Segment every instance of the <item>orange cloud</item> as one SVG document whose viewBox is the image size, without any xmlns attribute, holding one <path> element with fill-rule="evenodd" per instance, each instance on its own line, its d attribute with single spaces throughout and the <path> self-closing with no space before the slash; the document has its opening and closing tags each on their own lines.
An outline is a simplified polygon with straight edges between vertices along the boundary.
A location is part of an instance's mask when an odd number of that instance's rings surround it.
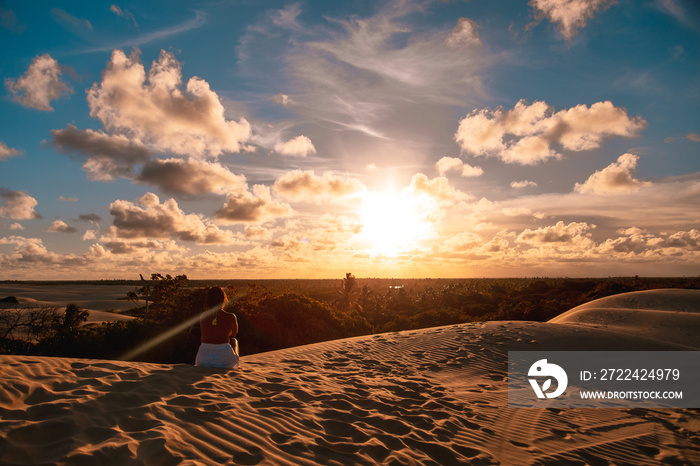
<svg viewBox="0 0 700 466">
<path fill-rule="evenodd" d="M 364 185 L 357 180 L 352 178 L 344 178 L 337 176 L 330 172 L 326 172 L 321 176 L 316 176 L 313 170 L 304 171 L 300 170 L 295 170 L 285 174 L 276 180 L 273 187 L 276 192 L 289 199 L 296 201 L 304 201 L 318 203 L 337 198 L 354 194 L 362 191 L 365 189 Z"/>
<path fill-rule="evenodd" d="M 474 177 L 483 175 L 483 170 L 479 167 L 474 167 L 465 163 L 460 159 L 452 157 L 442 157 L 435 165 L 437 172 L 441 177 L 445 176 L 448 172 L 455 172 L 464 177 Z"/>
<path fill-rule="evenodd" d="M 163 239 L 174 238 L 184 241 L 190 241 L 200 244 L 230 244 L 234 238 L 232 232 L 220 229 L 212 223 L 204 220 L 200 215 L 192 214 L 185 214 L 174 199 L 169 199 L 161 204 L 159 197 L 152 193 L 148 193 L 136 200 L 136 203 L 122 200 L 116 200 L 110 204 L 110 214 L 114 217 L 113 225 L 110 229 L 108 236 L 123 239 Z"/>
<path fill-rule="evenodd" d="M 303 135 L 300 135 L 283 143 L 279 143 L 274 146 L 275 151 L 283 155 L 294 157 L 306 157 L 311 153 L 316 153 L 316 149 L 309 138 Z"/>
<path fill-rule="evenodd" d="M 626 153 L 619 157 L 616 162 L 601 170 L 594 173 L 582 184 L 576 183 L 575 187 L 575 191 L 582 193 L 608 194 L 615 193 L 624 193 L 633 192 L 643 187 L 651 186 L 651 183 L 637 180 L 633 176 L 639 158 L 637 155 Z"/>
<path fill-rule="evenodd" d="M 220 221 L 227 223 L 265 223 L 281 217 L 285 217 L 291 215 L 293 211 L 289 205 L 276 202 L 271 199 L 270 188 L 263 185 L 254 185 L 252 194 L 243 185 L 229 192 L 224 206 L 215 212 L 215 218 Z"/>
</svg>

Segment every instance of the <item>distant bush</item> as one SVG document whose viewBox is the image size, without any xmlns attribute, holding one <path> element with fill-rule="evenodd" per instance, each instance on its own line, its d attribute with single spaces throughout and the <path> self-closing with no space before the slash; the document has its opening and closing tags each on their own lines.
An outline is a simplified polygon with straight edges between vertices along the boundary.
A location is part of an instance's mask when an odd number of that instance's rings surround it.
<svg viewBox="0 0 700 466">
<path fill-rule="evenodd" d="M 342 313 L 335 310 L 329 305 L 303 295 L 289 292 L 276 296 L 263 287 L 251 287 L 249 293 L 237 301 L 232 307 L 239 320 L 239 343 L 242 354 L 248 354 L 313 343 L 328 340 L 371 333 L 372 328 L 366 320 L 355 311 Z"/>
</svg>

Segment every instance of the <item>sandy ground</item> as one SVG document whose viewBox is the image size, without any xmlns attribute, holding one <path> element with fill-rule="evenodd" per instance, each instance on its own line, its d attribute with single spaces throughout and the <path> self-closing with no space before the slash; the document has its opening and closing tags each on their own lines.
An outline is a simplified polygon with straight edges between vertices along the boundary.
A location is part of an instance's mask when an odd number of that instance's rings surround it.
<svg viewBox="0 0 700 466">
<path fill-rule="evenodd" d="M 611 330 L 597 313 L 596 323 L 564 322 L 496 322 L 467 324 L 346 339 L 243 357 L 241 369 L 230 371 L 175 365 L 16 356 L 0 356 L 0 464 L 441 464 L 639 464 L 700 464 L 700 417 L 696 409 L 516 409 L 507 407 L 507 351 L 512 350 L 648 350 L 699 349 L 690 339 L 680 344 L 664 340 L 665 329 L 641 335 L 623 332 L 618 321 Z M 654 293 L 634 295 L 639 315 L 660 310 L 644 306 L 652 299 L 668 300 Z M 696 293 L 684 292 L 692 305 L 683 312 L 700 315 Z M 669 319 L 676 318 L 677 306 L 670 310 Z"/>
</svg>

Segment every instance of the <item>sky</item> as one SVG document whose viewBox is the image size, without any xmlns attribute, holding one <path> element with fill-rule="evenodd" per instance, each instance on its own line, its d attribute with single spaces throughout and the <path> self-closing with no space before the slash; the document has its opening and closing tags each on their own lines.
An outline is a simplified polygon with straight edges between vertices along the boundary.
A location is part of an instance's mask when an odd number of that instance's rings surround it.
<svg viewBox="0 0 700 466">
<path fill-rule="evenodd" d="M 342 278 L 348 271 L 359 277 L 434 278 L 510 277 L 698 276 L 700 268 L 700 4 L 690 0 L 453 0 L 319 1 L 233 0 L 101 2 L 0 0 L 0 72 L 3 82 L 0 104 L 0 280 L 138 278 L 138 274 L 184 274 L 191 278 Z"/>
</svg>

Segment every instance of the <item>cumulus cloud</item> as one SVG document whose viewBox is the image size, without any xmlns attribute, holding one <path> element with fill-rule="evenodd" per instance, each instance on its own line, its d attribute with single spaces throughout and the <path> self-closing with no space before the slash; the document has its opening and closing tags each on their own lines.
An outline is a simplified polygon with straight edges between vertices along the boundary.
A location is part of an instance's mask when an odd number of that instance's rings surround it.
<svg viewBox="0 0 700 466">
<path fill-rule="evenodd" d="M 90 115 L 99 119 L 108 131 L 134 138 L 158 150 L 184 155 L 206 155 L 217 156 L 225 152 L 237 152 L 246 148 L 245 144 L 251 137 L 251 126 L 243 117 L 238 122 L 225 119 L 225 110 L 218 95 L 212 91 L 206 81 L 198 77 L 190 77 L 184 91 L 180 89 L 182 84 L 181 63 L 170 53 L 162 50 L 158 59 L 153 62 L 147 75 L 136 51 L 129 56 L 120 50 L 114 50 L 100 83 L 95 83 L 87 93 Z"/>
<path fill-rule="evenodd" d="M 447 239 L 443 242 L 443 246 L 448 250 L 454 252 L 459 252 L 472 251 L 477 248 L 481 247 L 484 243 L 484 241 L 481 236 L 476 233 L 465 231 L 466 232 L 461 232 Z"/>
<path fill-rule="evenodd" d="M 463 177 L 474 177 L 483 175 L 483 170 L 479 167 L 474 167 L 468 164 L 466 164 L 458 158 L 450 157 L 443 157 L 435 165 L 437 171 L 440 176 L 443 177 L 449 172 L 454 172 L 458 173 Z"/>
<path fill-rule="evenodd" d="M 187 160 L 172 158 L 167 160 L 154 159 L 144 164 L 141 171 L 135 179 L 142 183 L 158 186 L 163 192 L 176 195 L 198 195 L 210 193 L 225 194 L 236 187 L 247 186 L 244 175 L 236 175 L 220 164 L 193 159 Z"/>
<path fill-rule="evenodd" d="M 404 191 L 408 194 L 419 197 L 426 196 L 437 203 L 444 204 L 456 203 L 472 199 L 472 196 L 457 189 L 449 183 L 448 179 L 444 177 L 439 177 L 430 179 L 424 174 L 418 173 L 413 176 L 409 185 Z"/>
<path fill-rule="evenodd" d="M 219 163 L 206 161 L 195 158 L 181 159 L 175 158 L 163 159 L 153 158 L 150 150 L 141 143 L 122 134 L 111 135 L 99 130 L 80 130 L 71 124 L 66 129 L 52 130 L 53 144 L 64 153 L 75 153 L 86 158 L 82 168 L 93 181 L 113 181 L 116 176 L 145 184 L 156 186 L 167 194 L 192 196 L 210 193 L 225 194 L 234 187 L 245 183 L 245 177 L 231 173 L 228 169 Z"/>
<path fill-rule="evenodd" d="M 73 125 L 69 125 L 64 129 L 52 130 L 53 144 L 64 153 L 76 153 L 86 158 L 82 167 L 90 179 L 97 181 L 113 181 L 115 177 L 132 178 L 135 166 L 148 160 L 150 152 L 144 145 L 124 135 L 110 135 L 101 130 L 96 131 L 89 129 L 81 130 Z"/>
<path fill-rule="evenodd" d="M 677 248 L 685 250 L 700 251 L 700 230 L 694 229 L 687 231 L 680 231 L 666 237 L 653 238 L 648 241 L 651 246 L 666 248 Z"/>
<path fill-rule="evenodd" d="M 316 153 L 316 149 L 309 138 L 303 135 L 300 135 L 289 140 L 283 143 L 281 142 L 274 146 L 275 151 L 285 156 L 298 157 L 306 157 L 311 153 Z"/>
<path fill-rule="evenodd" d="M 560 221 L 552 226 L 541 227 L 534 230 L 526 229 L 518 235 L 516 242 L 534 245 L 543 245 L 554 243 L 570 243 L 586 239 L 590 236 L 589 230 L 596 227 L 585 222 L 572 222 L 568 224 L 564 224 L 564 222 Z"/>
<path fill-rule="evenodd" d="M 268 229 L 264 227 L 255 225 L 250 225 L 245 227 L 244 234 L 245 238 L 252 239 L 258 239 L 263 240 L 272 238 L 272 232 Z"/>
<path fill-rule="evenodd" d="M 10 230 L 17 230 L 22 231 L 26 228 L 19 223 L 16 222 L 12 224 L 9 227 Z"/>
<path fill-rule="evenodd" d="M 576 183 L 575 190 L 580 193 L 610 194 L 617 193 L 627 193 L 636 191 L 641 188 L 651 186 L 650 182 L 641 181 L 634 178 L 633 175 L 636 169 L 639 156 L 627 153 L 620 156 L 617 161 L 603 169 L 594 173 L 583 183 Z"/>
<path fill-rule="evenodd" d="M 63 221 L 59 219 L 55 219 L 50 226 L 47 231 L 50 232 L 71 233 L 75 233 L 77 230 L 73 227 L 67 224 Z"/>
<path fill-rule="evenodd" d="M 33 209 L 38 203 L 36 199 L 24 192 L 11 190 L 7 188 L 0 188 L 0 218 L 7 218 L 15 220 L 20 220 L 37 219 L 42 217 Z"/>
<path fill-rule="evenodd" d="M 252 194 L 246 187 L 240 187 L 229 192 L 224 206 L 215 212 L 215 218 L 220 221 L 227 223 L 263 223 L 291 215 L 292 211 L 291 207 L 287 204 L 278 203 L 272 200 L 269 187 L 262 185 L 254 185 Z"/>
<path fill-rule="evenodd" d="M 619 253 L 624 254 L 640 254 L 648 249 L 647 240 L 653 237 L 645 231 L 636 227 L 617 230 L 617 234 L 622 236 L 615 238 L 609 238 L 597 246 L 596 251 L 603 254 Z"/>
<path fill-rule="evenodd" d="M 478 32 L 478 25 L 473 20 L 466 18 L 460 18 L 457 23 L 457 24 L 445 40 L 446 45 L 450 47 L 457 48 L 475 46 L 481 46 L 482 44 Z"/>
<path fill-rule="evenodd" d="M 121 200 L 116 200 L 110 204 L 110 214 L 114 217 L 113 224 L 110 228 L 110 234 L 119 239 L 166 239 L 173 238 L 184 241 L 190 241 L 200 244 L 229 244 L 233 239 L 232 232 L 220 229 L 214 224 L 195 214 L 185 214 L 174 199 L 168 199 L 161 204 L 159 197 L 152 193 L 148 193 L 132 202 Z"/>
<path fill-rule="evenodd" d="M 487 108 L 473 111 L 460 121 L 455 137 L 463 152 L 476 156 L 493 156 L 501 158 L 504 162 L 526 165 L 533 165 L 551 158 L 561 158 L 561 154 L 551 146 L 556 144 L 565 150 L 574 151 L 592 150 L 601 147 L 604 139 L 612 137 L 635 137 L 647 124 L 641 117 L 630 118 L 624 108 L 616 107 L 609 101 L 595 103 L 590 107 L 583 104 L 555 113 L 552 107 L 540 100 L 530 104 L 521 99 L 511 110 Z"/>
<path fill-rule="evenodd" d="M 539 17 L 545 17 L 551 22 L 557 24 L 561 33 L 567 40 L 571 40 L 576 33 L 581 29 L 586 26 L 588 20 L 594 17 L 598 10 L 606 8 L 615 3 L 615 0 L 530 0 L 529 4 L 536 12 Z"/>
<path fill-rule="evenodd" d="M 57 61 L 47 54 L 35 58 L 30 65 L 26 73 L 15 81 L 9 78 L 5 80 L 6 87 L 13 95 L 14 100 L 27 107 L 48 111 L 54 111 L 50 103 L 64 95 L 72 93 L 72 88 L 61 80 L 61 70 Z"/>
<path fill-rule="evenodd" d="M 345 178 L 334 175 L 332 172 L 326 172 L 321 176 L 316 176 L 313 170 L 304 171 L 300 170 L 296 170 L 287 173 L 276 180 L 273 186 L 274 190 L 279 194 L 289 199 L 296 201 L 308 201 L 317 203 L 361 192 L 365 189 L 364 185 L 354 178 Z"/>
<path fill-rule="evenodd" d="M 13 148 L 9 148 L 3 141 L 0 141 L 0 161 L 7 159 L 7 158 L 21 154 L 22 152 Z"/>
</svg>

